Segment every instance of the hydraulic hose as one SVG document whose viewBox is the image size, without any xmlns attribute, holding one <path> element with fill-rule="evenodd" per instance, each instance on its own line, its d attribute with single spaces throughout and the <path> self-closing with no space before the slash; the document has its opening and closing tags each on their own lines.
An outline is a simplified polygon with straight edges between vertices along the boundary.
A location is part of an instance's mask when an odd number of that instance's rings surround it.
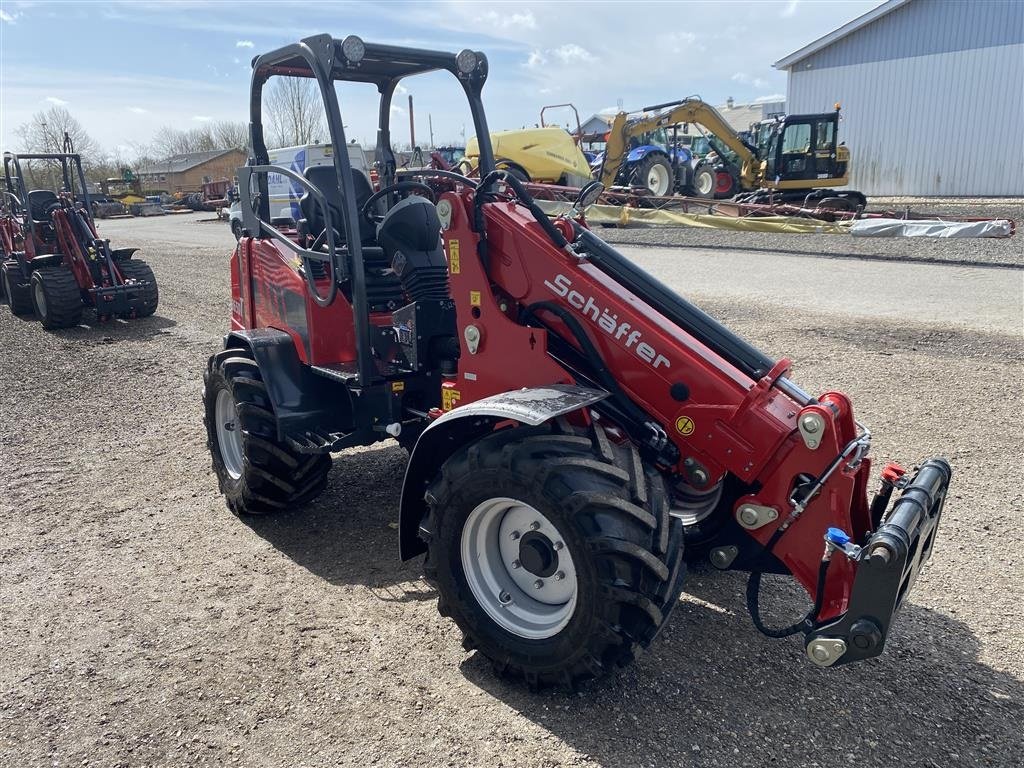
<svg viewBox="0 0 1024 768">
<path fill-rule="evenodd" d="M 481 181 L 477 188 L 475 203 L 475 216 L 478 232 L 483 230 L 482 205 L 490 186 L 498 180 L 503 178 L 512 188 L 518 200 L 527 208 L 538 223 L 559 250 L 568 248 L 569 242 L 524 188 L 521 181 L 506 170 L 498 169 L 487 174 Z"/>
<path fill-rule="evenodd" d="M 768 627 L 764 624 L 760 614 L 759 600 L 761 580 L 764 570 L 753 570 L 748 580 L 746 592 L 747 606 L 754 626 L 765 635 L 772 638 L 783 638 L 813 629 L 815 621 L 823 605 L 826 578 L 832 555 L 827 552 L 823 557 L 819 566 L 813 606 L 805 616 L 793 624 L 779 628 Z M 769 540 L 761 556 L 763 560 L 770 554 L 778 541 L 788 528 L 779 527 Z"/>
</svg>

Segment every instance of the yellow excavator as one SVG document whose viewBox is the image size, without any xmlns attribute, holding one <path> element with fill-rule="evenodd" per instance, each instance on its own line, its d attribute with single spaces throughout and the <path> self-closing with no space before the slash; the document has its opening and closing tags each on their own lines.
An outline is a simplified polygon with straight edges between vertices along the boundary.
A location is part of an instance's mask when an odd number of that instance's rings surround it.
<svg viewBox="0 0 1024 768">
<path fill-rule="evenodd" d="M 702 129 L 724 168 L 734 179 L 733 189 L 744 202 L 799 202 L 840 209 L 854 210 L 867 204 L 864 195 L 857 191 L 831 189 L 848 184 L 850 151 L 838 139 L 839 104 L 832 113 L 789 115 L 762 121 L 754 126 L 749 140 L 737 133 L 714 107 L 697 98 L 692 98 L 645 107 L 640 115 L 618 112 L 608 132 L 604 158 L 598 178 L 608 187 L 614 185 L 628 161 L 631 146 L 642 135 L 691 123 Z M 693 186 L 693 169 L 673 158 L 674 192 L 687 193 Z"/>
</svg>

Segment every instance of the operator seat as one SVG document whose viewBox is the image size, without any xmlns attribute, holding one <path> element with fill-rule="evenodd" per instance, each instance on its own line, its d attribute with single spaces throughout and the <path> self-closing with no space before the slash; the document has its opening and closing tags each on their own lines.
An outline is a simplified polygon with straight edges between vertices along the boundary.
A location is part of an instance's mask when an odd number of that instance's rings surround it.
<svg viewBox="0 0 1024 768">
<path fill-rule="evenodd" d="M 333 165 L 307 167 L 304 172 L 305 178 L 322 192 L 330 212 L 331 220 L 337 233 L 336 242 L 343 246 L 347 240 L 344 231 L 344 197 Z M 357 213 L 357 221 L 353 223 L 360 234 L 360 242 L 364 245 L 374 246 L 376 240 L 373 227 L 364 222 L 358 212 L 373 192 L 368 179 L 361 172 L 353 170 L 352 175 L 355 192 L 355 206 Z M 303 218 L 296 223 L 300 232 L 317 237 L 325 228 L 325 218 L 317 200 L 306 190 L 299 201 Z"/>
<path fill-rule="evenodd" d="M 367 300 L 372 311 L 392 311 L 403 304 L 401 284 L 391 270 L 383 249 L 377 246 L 375 227 L 359 213 L 363 205 L 373 193 L 369 181 L 364 174 L 353 169 L 352 174 L 356 195 L 355 205 L 357 213 L 357 219 L 353 226 L 359 231 L 364 269 Z M 304 171 L 305 177 L 322 192 L 330 211 L 331 218 L 336 234 L 336 244 L 341 250 L 347 245 L 344 230 L 343 208 L 344 200 L 335 170 L 334 165 L 309 167 Z M 323 212 L 313 196 L 307 190 L 299 200 L 302 217 L 296 224 L 299 233 L 316 237 L 325 229 Z M 347 281 L 342 283 L 342 289 L 351 301 L 351 286 Z M 313 275 L 320 276 L 315 270 Z"/>
<path fill-rule="evenodd" d="M 27 193 L 29 212 L 34 222 L 39 223 L 51 223 L 47 214 L 47 208 L 58 201 L 58 197 L 53 191 L 47 190 L 32 190 Z"/>
</svg>

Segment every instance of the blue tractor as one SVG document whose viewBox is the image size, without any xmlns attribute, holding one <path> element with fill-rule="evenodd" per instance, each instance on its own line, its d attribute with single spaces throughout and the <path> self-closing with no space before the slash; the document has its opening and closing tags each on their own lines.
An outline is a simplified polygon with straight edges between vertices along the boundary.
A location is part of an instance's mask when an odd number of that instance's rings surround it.
<svg viewBox="0 0 1024 768">
<path fill-rule="evenodd" d="M 694 156 L 690 149 L 681 145 L 676 128 L 672 127 L 671 134 L 663 128 L 629 138 L 629 149 L 615 175 L 615 186 L 642 187 L 654 196 L 667 196 L 678 194 L 707 198 L 715 197 L 716 174 L 713 166 Z M 595 173 L 599 173 L 604 159 L 604 151 L 585 153 Z"/>
</svg>

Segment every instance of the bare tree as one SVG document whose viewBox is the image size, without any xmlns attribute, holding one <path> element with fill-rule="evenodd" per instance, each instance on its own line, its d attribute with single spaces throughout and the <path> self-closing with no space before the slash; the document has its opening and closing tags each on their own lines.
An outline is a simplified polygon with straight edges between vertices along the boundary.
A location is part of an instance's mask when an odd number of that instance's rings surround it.
<svg viewBox="0 0 1024 768">
<path fill-rule="evenodd" d="M 214 142 L 218 148 L 229 149 L 236 148 L 246 150 L 249 144 L 249 133 L 247 123 L 235 121 L 218 121 L 210 124 L 210 131 Z"/>
<path fill-rule="evenodd" d="M 270 140 L 277 146 L 287 146 L 320 142 L 327 134 L 326 127 L 325 112 L 316 81 L 308 78 L 288 77 L 277 77 L 265 93 L 265 107 L 270 130 Z"/>
<path fill-rule="evenodd" d="M 23 151 L 29 153 L 59 153 L 63 151 L 65 134 L 71 139 L 75 152 L 81 155 L 84 171 L 92 178 L 92 170 L 103 163 L 102 149 L 99 144 L 91 138 L 75 117 L 63 106 L 54 106 L 47 110 L 35 113 L 29 121 L 16 129 L 16 133 L 20 137 Z M 53 165 L 44 161 L 21 163 L 29 186 L 54 188 L 56 184 L 53 168 L 43 167 Z"/>
<path fill-rule="evenodd" d="M 159 157 L 165 158 L 181 154 L 212 150 L 217 148 L 209 127 L 199 127 L 187 130 L 179 130 L 169 126 L 164 126 L 157 131 L 152 143 L 152 151 Z"/>
</svg>

